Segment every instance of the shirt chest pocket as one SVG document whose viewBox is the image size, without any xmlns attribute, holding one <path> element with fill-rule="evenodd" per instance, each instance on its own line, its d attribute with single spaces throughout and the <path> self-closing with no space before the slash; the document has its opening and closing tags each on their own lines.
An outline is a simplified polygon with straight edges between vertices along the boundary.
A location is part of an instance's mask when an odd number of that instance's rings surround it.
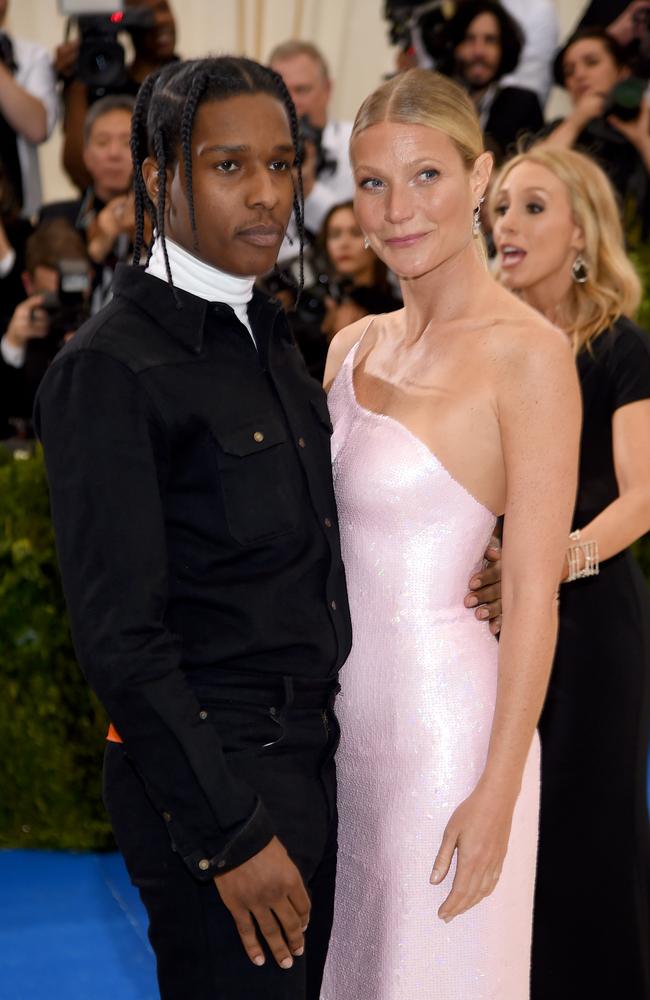
<svg viewBox="0 0 650 1000">
<path fill-rule="evenodd" d="M 278 418 L 271 415 L 237 427 L 212 427 L 211 432 L 215 442 L 216 460 L 229 534 L 240 544 L 247 545 L 272 539 L 296 529 L 299 501 L 297 479 L 299 475 L 286 429 Z"/>
</svg>

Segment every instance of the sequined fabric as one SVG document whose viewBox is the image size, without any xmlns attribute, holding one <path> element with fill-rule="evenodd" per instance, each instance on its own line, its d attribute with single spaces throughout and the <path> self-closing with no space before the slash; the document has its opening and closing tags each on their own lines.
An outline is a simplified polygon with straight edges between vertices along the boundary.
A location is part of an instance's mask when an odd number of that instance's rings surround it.
<svg viewBox="0 0 650 1000">
<path fill-rule="evenodd" d="M 449 815 L 474 788 L 485 763 L 496 692 L 498 644 L 489 631 L 463 604 L 472 570 L 479 567 L 496 519 L 458 484 L 424 444 L 394 419 L 367 411 L 356 401 L 352 379 L 354 351 L 347 358 L 330 392 L 335 483 L 353 623 L 353 650 L 341 674 L 342 690 L 336 704 L 343 736 L 338 755 L 340 831 L 339 864 L 333 932 L 321 1000 L 526 1000 L 529 995 L 529 963 L 539 795 L 539 744 L 535 737 L 514 817 L 509 847 L 500 882 L 492 895 L 447 925 L 436 914 L 451 886 L 451 875 L 437 888 L 428 881 Z"/>
</svg>

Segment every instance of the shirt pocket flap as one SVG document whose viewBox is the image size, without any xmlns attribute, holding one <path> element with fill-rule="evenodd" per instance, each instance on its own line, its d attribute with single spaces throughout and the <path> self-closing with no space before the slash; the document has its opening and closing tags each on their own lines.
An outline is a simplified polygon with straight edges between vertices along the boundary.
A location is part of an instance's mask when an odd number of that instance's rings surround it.
<svg viewBox="0 0 650 1000">
<path fill-rule="evenodd" d="M 240 457 L 244 457 L 261 452 L 276 445 L 284 443 L 287 439 L 286 430 L 280 421 L 272 417 L 259 419 L 244 426 L 233 428 L 213 428 L 214 435 L 224 453 Z"/>
</svg>

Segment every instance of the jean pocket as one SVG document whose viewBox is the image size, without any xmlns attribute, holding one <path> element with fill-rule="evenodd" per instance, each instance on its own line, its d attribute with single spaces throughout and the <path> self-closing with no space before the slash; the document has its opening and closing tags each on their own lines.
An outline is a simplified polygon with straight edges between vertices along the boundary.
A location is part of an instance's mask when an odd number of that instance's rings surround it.
<svg viewBox="0 0 650 1000">
<path fill-rule="evenodd" d="M 229 758 L 236 757 L 252 757 L 271 753 L 281 745 L 286 735 L 286 724 L 283 709 L 270 706 L 208 699 L 199 697 L 201 706 L 216 729 L 225 755 Z"/>
</svg>

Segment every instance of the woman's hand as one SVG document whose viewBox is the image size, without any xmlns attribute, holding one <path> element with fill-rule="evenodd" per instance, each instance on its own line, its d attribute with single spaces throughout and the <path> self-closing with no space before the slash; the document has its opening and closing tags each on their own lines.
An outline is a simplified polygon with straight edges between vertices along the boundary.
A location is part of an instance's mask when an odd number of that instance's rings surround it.
<svg viewBox="0 0 650 1000">
<path fill-rule="evenodd" d="M 569 117 L 574 123 L 579 132 L 589 123 L 589 121 L 602 116 L 605 109 L 606 99 L 606 95 L 597 93 L 588 92 L 584 94 L 577 100 L 573 109 Z"/>
<path fill-rule="evenodd" d="M 430 879 L 432 884 L 440 884 L 447 875 L 455 852 L 457 852 L 457 866 L 451 891 L 438 910 L 438 916 L 447 922 L 474 906 L 493 891 L 499 879 L 508 844 L 516 795 L 495 791 L 493 787 L 479 783 L 476 789 L 453 813 L 446 827 Z"/>
</svg>

